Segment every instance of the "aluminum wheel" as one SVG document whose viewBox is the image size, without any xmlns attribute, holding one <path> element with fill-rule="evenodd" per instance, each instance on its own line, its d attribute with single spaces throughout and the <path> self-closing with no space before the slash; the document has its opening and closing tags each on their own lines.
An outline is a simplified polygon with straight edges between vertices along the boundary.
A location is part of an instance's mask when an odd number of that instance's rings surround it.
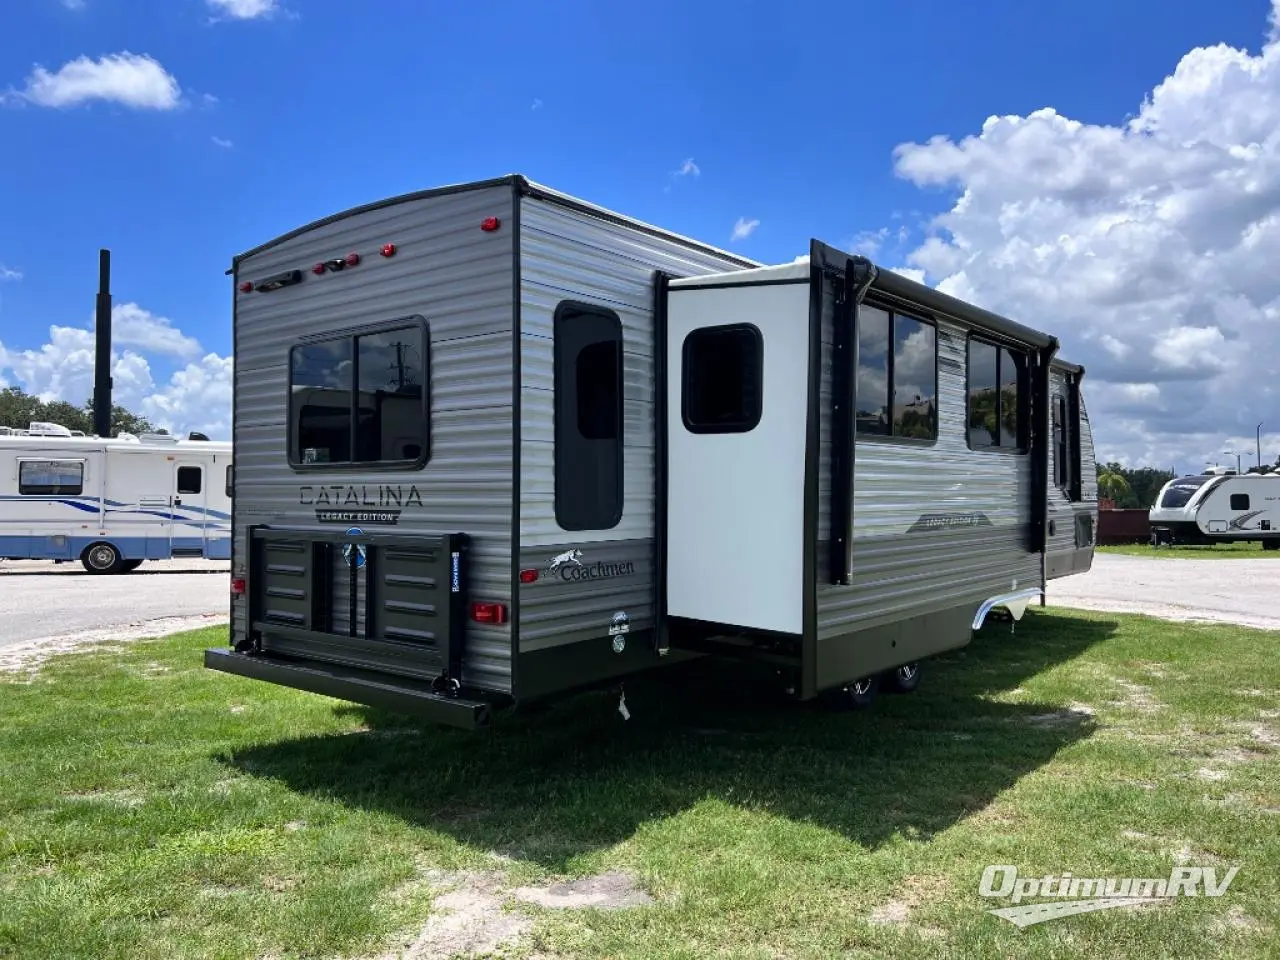
<svg viewBox="0 0 1280 960">
<path fill-rule="evenodd" d="M 103 542 L 94 544 L 87 548 L 82 558 L 82 562 L 85 569 L 92 573 L 99 574 L 114 573 L 123 567 L 123 561 L 119 552 L 112 544 Z"/>
</svg>

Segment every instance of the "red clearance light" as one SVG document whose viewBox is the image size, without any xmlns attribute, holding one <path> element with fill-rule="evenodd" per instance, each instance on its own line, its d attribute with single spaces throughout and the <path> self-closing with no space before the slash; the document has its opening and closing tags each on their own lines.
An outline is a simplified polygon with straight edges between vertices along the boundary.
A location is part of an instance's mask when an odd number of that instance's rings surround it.
<svg viewBox="0 0 1280 960">
<path fill-rule="evenodd" d="M 481 223 L 481 229 L 486 232 L 493 232 L 499 229 L 500 225 L 500 220 L 496 217 L 488 217 Z"/>
<path fill-rule="evenodd" d="M 473 621 L 486 624 L 502 624 L 507 622 L 507 609 L 504 604 L 491 602 L 475 602 L 471 604 L 470 614 Z"/>
<path fill-rule="evenodd" d="M 382 247 L 380 252 L 382 256 L 388 258 L 394 256 L 397 251 L 396 243 L 385 243 Z"/>
<path fill-rule="evenodd" d="M 239 286 L 240 292 L 245 293 L 253 292 L 254 286 L 251 281 L 244 281 Z"/>
<path fill-rule="evenodd" d="M 525 569 L 520 571 L 519 577 L 520 582 L 527 584 L 537 582 L 539 575 L 537 569 Z"/>
<path fill-rule="evenodd" d="M 357 266 L 361 261 L 361 257 L 359 253 L 355 252 L 346 254 L 345 261 L 348 266 Z"/>
<path fill-rule="evenodd" d="M 231 581 L 231 594 L 234 596 L 241 596 L 245 594 L 246 590 L 246 582 L 245 578 L 233 578 Z"/>
<path fill-rule="evenodd" d="M 322 275 L 325 273 L 326 267 L 325 263 L 321 262 L 314 264 L 310 271 L 316 275 Z"/>
</svg>

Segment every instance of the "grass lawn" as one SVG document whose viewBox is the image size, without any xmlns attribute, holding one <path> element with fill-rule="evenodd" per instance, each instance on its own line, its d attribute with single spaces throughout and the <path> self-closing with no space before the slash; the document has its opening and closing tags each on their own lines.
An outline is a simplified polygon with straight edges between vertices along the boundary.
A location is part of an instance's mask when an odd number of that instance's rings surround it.
<svg viewBox="0 0 1280 960">
<path fill-rule="evenodd" d="M 1252 542 L 1218 544 L 1207 546 L 1163 546 L 1156 549 L 1148 544 L 1131 544 L 1096 547 L 1097 552 L 1166 559 L 1185 559 L 1189 558 L 1206 559 L 1280 559 L 1280 550 L 1265 551 L 1260 543 Z"/>
<path fill-rule="evenodd" d="M 478 735 L 426 727 L 399 717 L 206 671 L 199 651 L 223 641 L 220 629 L 57 658 L 33 677 L 0 675 L 0 957 L 108 958 L 395 957 L 433 915 L 437 938 L 417 946 L 416 957 L 448 957 L 453 934 L 440 903 L 527 920 L 508 956 L 569 957 L 1275 957 L 1280 926 L 1280 634 L 1110 615 L 1031 611 L 1012 637 L 1006 624 L 991 625 L 966 649 L 930 663 L 915 695 L 881 698 L 869 714 L 762 704 L 747 685 L 710 683 L 704 665 L 627 688 L 628 723 L 615 712 L 616 696 L 592 693 Z M 1178 862 L 1241 867 L 1227 895 L 1081 915 L 1021 929 L 984 911 L 1010 904 L 978 896 L 979 877 L 987 864 L 1016 864 L 1022 876 L 1165 877 Z M 608 871 L 630 872 L 655 900 L 628 910 L 502 908 L 512 888 Z"/>
</svg>

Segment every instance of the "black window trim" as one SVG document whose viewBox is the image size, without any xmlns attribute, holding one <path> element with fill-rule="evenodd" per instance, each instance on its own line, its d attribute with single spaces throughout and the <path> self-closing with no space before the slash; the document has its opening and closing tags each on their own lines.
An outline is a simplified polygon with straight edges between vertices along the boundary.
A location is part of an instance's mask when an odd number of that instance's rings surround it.
<svg viewBox="0 0 1280 960">
<path fill-rule="evenodd" d="M 1031 453 L 1031 395 L 1034 385 L 1030 376 L 1033 364 L 1033 352 L 1027 345 L 1021 343 L 970 331 L 966 337 L 965 354 L 964 431 L 966 445 L 970 451 L 1025 456 Z M 1006 350 L 1022 354 L 1025 360 L 1025 366 L 1018 383 L 1018 446 L 998 444 L 973 444 L 969 424 L 971 388 L 971 349 L 974 341 L 993 347 L 997 350 L 997 421 L 999 425 L 999 405 L 1002 396 L 1000 374 L 1000 351 Z"/>
<path fill-rule="evenodd" d="M 686 430 L 692 434 L 709 435 L 746 434 L 756 430 L 763 416 L 764 374 L 764 338 L 757 325 L 747 322 L 734 322 L 698 327 L 689 331 L 681 341 L 681 419 Z M 754 376 L 758 385 L 755 405 L 749 422 L 734 424 L 720 424 L 702 425 L 691 423 L 689 416 L 689 399 L 691 395 L 690 340 L 695 334 L 705 334 L 711 332 L 721 333 L 744 332 L 751 337 L 755 350 Z"/>
<path fill-rule="evenodd" d="M 625 435 L 626 413 L 625 348 L 625 331 L 619 313 L 609 306 L 566 298 L 557 304 L 552 320 L 552 368 L 553 381 L 552 404 L 552 446 L 553 452 L 552 485 L 553 514 L 557 525 L 563 530 L 571 532 L 592 532 L 612 530 L 621 522 L 625 511 L 626 444 Z M 617 327 L 618 357 L 617 373 L 619 389 L 617 416 L 617 451 L 616 510 L 610 514 L 606 524 L 589 526 L 566 525 L 562 518 L 557 481 L 557 459 L 561 454 L 559 439 L 561 412 L 559 401 L 561 378 L 564 374 L 559 363 L 555 335 L 563 316 L 568 313 L 590 314 L 607 319 Z M 576 408 L 572 411 L 573 429 L 579 432 L 579 414 Z"/>
<path fill-rule="evenodd" d="M 371 323 L 300 337 L 289 346 L 286 377 L 286 455 L 290 468 L 298 473 L 321 471 L 352 472 L 410 471 L 419 470 L 429 462 L 431 454 L 432 423 L 431 419 L 432 369 L 432 349 L 429 321 L 420 314 L 411 314 L 390 320 Z M 354 436 L 357 421 L 354 412 L 358 392 L 359 362 L 355 339 L 359 337 L 417 327 L 421 330 L 423 342 L 422 364 L 425 375 L 422 403 L 423 438 L 421 456 L 412 460 L 347 461 L 343 462 L 303 463 L 295 459 L 294 445 L 296 426 L 292 403 L 292 352 L 298 347 L 343 340 L 351 340 L 352 354 L 352 434 L 351 451 L 355 451 Z"/>
<path fill-rule="evenodd" d="M 202 464 L 177 464 L 174 474 L 174 491 L 177 496 L 200 496 L 204 494 L 205 486 L 205 471 Z M 182 485 L 183 470 L 197 470 L 199 489 L 195 490 L 183 490 Z"/>
<path fill-rule="evenodd" d="M 1066 395 L 1061 393 L 1052 393 L 1051 415 L 1053 419 L 1050 431 L 1054 461 L 1054 485 L 1070 500 L 1075 501 L 1072 493 L 1077 465 L 1074 460 L 1073 449 L 1072 424 Z M 1070 389 L 1069 381 L 1065 386 Z M 1062 432 L 1059 440 L 1059 428 Z"/>
<path fill-rule="evenodd" d="M 869 295 L 858 306 L 858 310 L 865 306 L 881 310 L 889 315 L 888 341 L 886 351 L 886 373 L 891 431 L 893 427 L 892 411 L 893 407 L 894 384 L 894 333 L 896 317 L 900 315 L 933 328 L 934 334 L 933 394 L 935 410 L 934 434 L 931 439 L 900 436 L 895 434 L 886 435 L 858 432 L 856 425 L 856 411 L 853 431 L 856 443 L 899 444 L 923 448 L 936 446 L 941 432 L 941 409 L 939 384 L 941 330 L 937 318 L 930 313 L 923 311 L 899 308 L 891 302 Z M 855 342 L 853 359 L 856 397 L 856 385 L 857 367 L 860 361 L 858 345 Z"/>
<path fill-rule="evenodd" d="M 1251 509 L 1251 500 L 1248 492 L 1236 492 L 1229 495 L 1229 509 L 1233 510 L 1247 511 Z M 1243 498 L 1245 506 L 1240 507 L 1235 505 L 1238 498 Z"/>
<path fill-rule="evenodd" d="M 18 495 L 24 497 L 48 497 L 83 496 L 88 464 L 88 459 L 84 457 L 34 456 L 17 457 L 18 477 Z M 80 466 L 80 482 L 79 489 L 74 492 L 28 492 L 22 488 L 22 466 L 28 463 L 72 463 Z"/>
</svg>

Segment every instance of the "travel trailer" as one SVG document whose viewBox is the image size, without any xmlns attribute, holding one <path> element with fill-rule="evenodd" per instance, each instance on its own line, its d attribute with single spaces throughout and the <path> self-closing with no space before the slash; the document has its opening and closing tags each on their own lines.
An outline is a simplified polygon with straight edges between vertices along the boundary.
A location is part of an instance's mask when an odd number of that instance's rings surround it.
<svg viewBox="0 0 1280 960">
<path fill-rule="evenodd" d="M 145 561 L 185 557 L 230 559 L 231 443 L 180 439 L 163 434 L 119 435 L 114 438 L 85 437 L 57 424 L 32 423 L 26 431 L 7 428 L 0 435 L 0 559 L 78 561 L 91 573 L 106 574 L 133 571 Z"/>
<path fill-rule="evenodd" d="M 918 684 L 920 660 L 963 645 L 996 607 L 1016 618 L 1043 592 L 1046 579 L 1089 568 L 1094 528 L 1093 457 L 1077 367 L 1056 361 L 1056 339 L 817 242 L 796 262 L 768 267 L 511 176 L 392 198 L 318 220 L 234 258 L 234 441 L 237 448 L 230 645 L 205 651 L 208 668 L 469 727 L 487 723 L 496 707 L 529 703 L 696 656 L 744 657 L 768 666 L 797 700 L 825 692 L 864 705 L 879 684 L 904 692 Z"/>
<path fill-rule="evenodd" d="M 1280 549 L 1280 473 L 1237 474 L 1233 471 L 1210 468 L 1204 474 L 1174 478 L 1163 487 L 1149 513 L 1152 545 L 1207 545 L 1230 542 L 1260 541 L 1266 550 Z"/>
</svg>

